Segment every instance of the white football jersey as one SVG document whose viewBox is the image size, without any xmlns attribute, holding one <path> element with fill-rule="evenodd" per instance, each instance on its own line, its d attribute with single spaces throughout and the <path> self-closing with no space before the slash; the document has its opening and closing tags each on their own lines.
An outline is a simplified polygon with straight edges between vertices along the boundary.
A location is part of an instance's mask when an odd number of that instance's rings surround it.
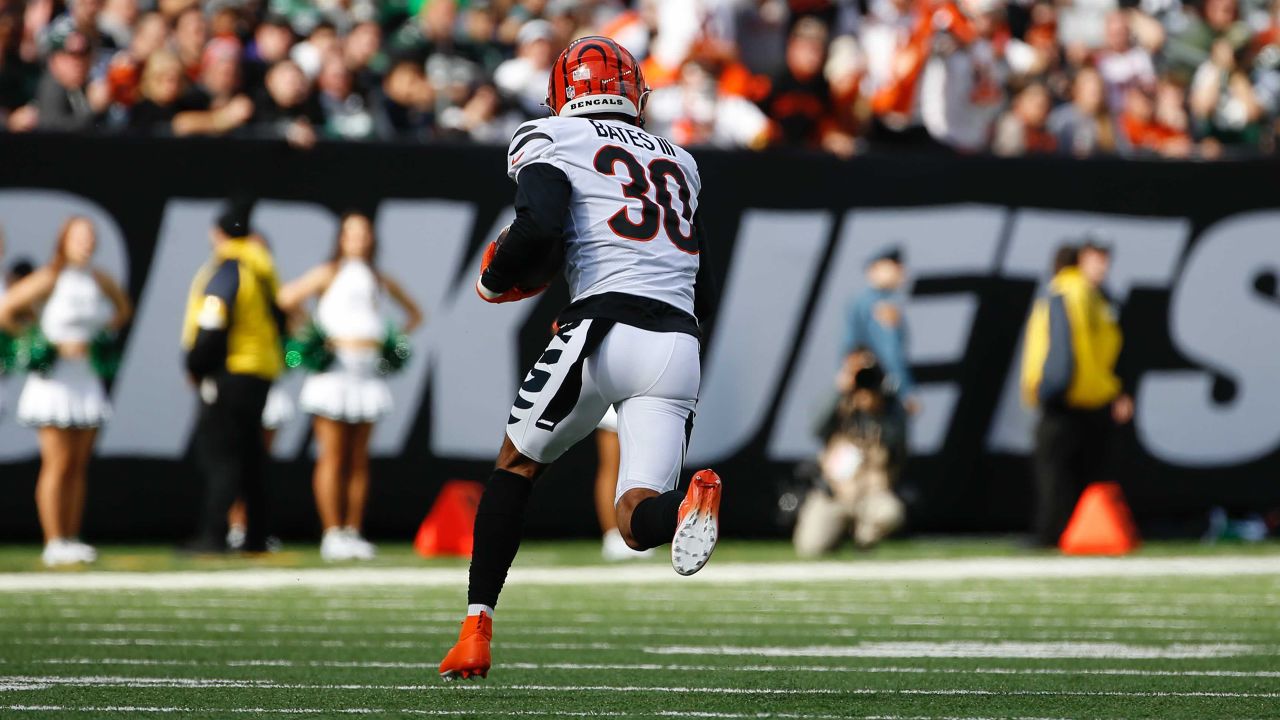
<svg viewBox="0 0 1280 720">
<path fill-rule="evenodd" d="M 685 149 L 625 122 L 581 117 L 550 117 L 523 124 L 509 145 L 509 176 L 516 181 L 521 170 L 533 163 L 548 163 L 566 173 L 573 190 L 566 223 L 565 267 L 572 301 L 611 291 L 660 300 L 692 315 L 694 311 L 694 282 L 700 263 L 693 223 L 701 180 L 694 159 Z"/>
</svg>

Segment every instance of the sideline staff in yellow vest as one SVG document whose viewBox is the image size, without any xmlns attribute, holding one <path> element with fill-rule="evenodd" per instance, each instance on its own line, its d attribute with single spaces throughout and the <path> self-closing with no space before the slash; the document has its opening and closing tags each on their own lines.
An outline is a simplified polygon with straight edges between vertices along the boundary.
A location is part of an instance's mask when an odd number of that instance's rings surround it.
<svg viewBox="0 0 1280 720">
<path fill-rule="evenodd" d="M 1036 301 L 1025 331 L 1021 386 L 1025 403 L 1041 412 L 1035 431 L 1034 467 L 1037 495 L 1032 541 L 1037 545 L 1055 547 L 1084 488 L 1091 482 L 1103 480 L 1110 460 L 1115 423 L 1127 423 L 1132 415 L 1132 400 L 1124 394 L 1115 367 L 1122 345 L 1122 334 L 1111 307 L 1101 289 L 1110 265 L 1110 248 L 1091 240 L 1078 249 L 1068 246 L 1059 250 L 1047 295 Z"/>
<path fill-rule="evenodd" d="M 196 274 L 191 288 L 182 337 L 187 370 L 198 387 L 201 403 L 194 444 L 196 459 L 205 478 L 206 488 L 199 532 L 188 548 L 197 552 L 225 552 L 227 510 L 238 495 L 245 500 L 247 519 L 245 551 L 258 553 L 266 549 L 268 519 L 264 483 L 266 449 L 260 424 L 270 385 L 283 369 L 281 346 L 284 318 L 274 302 L 278 283 L 271 255 L 263 243 L 249 235 L 249 204 L 232 203 L 218 219 L 211 233 L 213 256 Z"/>
</svg>

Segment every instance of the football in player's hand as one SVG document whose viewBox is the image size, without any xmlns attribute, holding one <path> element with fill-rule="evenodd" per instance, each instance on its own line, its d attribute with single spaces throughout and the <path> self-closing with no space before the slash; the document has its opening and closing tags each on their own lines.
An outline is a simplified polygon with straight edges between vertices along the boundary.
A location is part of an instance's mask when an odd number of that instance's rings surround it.
<svg viewBox="0 0 1280 720">
<path fill-rule="evenodd" d="M 558 238 L 544 257 L 531 260 L 528 266 L 516 281 L 516 287 L 523 291 L 538 290 L 550 284 L 562 270 L 564 259 L 564 241 Z M 502 229 L 496 241 L 499 248 L 507 238 L 510 224 Z"/>
</svg>

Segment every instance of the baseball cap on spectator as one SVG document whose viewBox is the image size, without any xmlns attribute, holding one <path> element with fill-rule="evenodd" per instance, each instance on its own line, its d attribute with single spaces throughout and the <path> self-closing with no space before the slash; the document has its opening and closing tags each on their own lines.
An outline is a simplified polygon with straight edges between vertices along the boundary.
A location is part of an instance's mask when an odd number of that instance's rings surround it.
<svg viewBox="0 0 1280 720">
<path fill-rule="evenodd" d="M 904 261 L 904 254 L 901 248 L 897 246 L 892 246 L 883 249 L 868 259 L 867 266 L 883 261 L 888 261 L 898 265 L 902 265 Z"/>
<path fill-rule="evenodd" d="M 64 26 L 52 28 L 49 38 L 49 45 L 50 53 L 66 53 L 81 56 L 87 56 L 90 52 L 90 44 L 87 38 L 75 28 Z"/>
<path fill-rule="evenodd" d="M 218 228 L 229 238 L 241 238 L 249 235 L 249 218 L 252 207 L 251 201 L 241 198 L 229 201 L 223 211 L 218 217 L 216 223 Z"/>
<path fill-rule="evenodd" d="M 519 30 L 517 36 L 517 45 L 524 45 L 539 40 L 551 41 L 554 37 L 554 30 L 552 26 L 548 21 L 540 19 L 536 19 L 525 23 Z"/>
</svg>

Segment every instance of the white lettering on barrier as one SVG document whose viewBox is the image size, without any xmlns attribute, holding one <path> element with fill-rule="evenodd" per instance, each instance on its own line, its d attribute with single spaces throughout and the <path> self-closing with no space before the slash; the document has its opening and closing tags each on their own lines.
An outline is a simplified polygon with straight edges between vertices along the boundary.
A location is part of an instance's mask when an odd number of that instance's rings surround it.
<svg viewBox="0 0 1280 720">
<path fill-rule="evenodd" d="M 1193 467 L 1229 466 L 1253 461 L 1280 448 L 1280 301 L 1264 294 L 1254 284 L 1268 274 L 1273 287 L 1280 273 L 1280 211 L 1259 211 L 1226 218 L 1207 229 L 1192 250 L 1170 300 L 1169 329 L 1174 346 L 1190 360 L 1205 369 L 1149 371 L 1145 374 L 1136 399 L 1138 437 L 1148 451 L 1166 462 Z M 1215 401 L 1213 373 L 1223 376 L 1235 387 L 1230 396 Z"/>
<path fill-rule="evenodd" d="M 745 211 L 709 364 L 690 461 L 706 462 L 733 454 L 765 426 L 774 399 L 782 392 L 767 451 L 774 461 L 808 458 L 817 446 L 809 434 L 813 413 L 829 395 L 848 301 L 862 286 L 862 268 L 869 255 L 889 245 L 903 246 L 913 278 L 979 276 L 994 273 L 1005 210 L 986 206 L 854 210 L 846 214 L 830 267 L 818 268 L 831 222 L 825 211 Z M 1280 276 L 1280 251 L 1270 242 L 1280 230 L 1280 212 L 1264 211 L 1228 218 L 1211 227 L 1190 254 L 1170 301 L 1169 334 L 1178 350 L 1203 369 L 1146 371 L 1139 386 L 1137 432 L 1146 450 L 1162 461 L 1194 467 L 1228 466 L 1257 459 L 1280 447 L 1280 387 L 1273 382 L 1280 348 L 1280 303 L 1258 288 L 1261 275 Z M 519 376 L 517 341 L 533 303 L 489 305 L 474 300 L 474 272 L 484 245 L 463 262 L 476 209 L 467 202 L 397 200 L 384 202 L 376 222 L 383 243 L 381 263 L 427 308 L 432 320 L 414 336 L 415 360 L 392 382 L 398 410 L 375 431 L 373 452 L 384 457 L 401 454 L 417 419 L 428 376 L 432 385 L 432 454 L 457 459 L 491 459 Z M 189 282 L 208 254 L 207 234 L 221 202 L 177 198 L 168 202 L 119 376 L 112 391 L 117 419 L 105 428 L 98 450 L 102 455 L 177 459 L 187 447 L 195 401 L 183 374 L 177 343 Z M 1189 222 L 1179 218 L 1145 218 L 1030 209 L 1016 212 L 1001 270 L 1003 276 L 1044 280 L 1052 251 L 1064 239 L 1095 229 L 1116 248 L 1108 292 L 1122 302 L 1134 287 L 1169 288 L 1189 237 Z M 111 215 L 94 203 L 67 193 L 38 190 L 3 190 L 0 199 L 12 257 L 45 258 L 60 225 L 69 214 L 87 214 L 99 225 L 100 265 L 125 280 L 128 262 L 122 234 Z M 337 220 L 327 209 L 308 203 L 263 201 L 255 211 L 254 224 L 271 240 L 282 278 L 291 279 L 329 254 Z M 964 355 L 978 304 L 972 293 L 918 295 L 905 308 L 912 333 L 911 358 L 914 365 L 948 365 Z M 943 447 L 960 387 L 943 381 L 919 386 L 925 412 L 913 421 L 912 451 L 926 455 Z M 1017 405 L 1018 353 L 1009 359 L 1009 376 L 988 439 L 992 450 L 1019 453 L 1029 449 L 1030 417 Z M 11 421 L 21 379 L 10 378 L 6 388 L 11 417 L 0 424 L 0 463 L 35 457 L 35 434 Z M 307 435 L 307 418 L 299 417 L 277 438 L 277 456 L 296 458 Z M 816 309 L 805 328 L 806 284 L 819 275 Z M 1213 372 L 1227 380 L 1235 392 L 1215 399 Z M 789 377 L 786 362 L 797 339 L 804 343 Z M 500 215 L 490 236 L 506 223 L 510 210 Z"/>
<path fill-rule="evenodd" d="M 728 278 L 720 300 L 714 340 L 709 351 L 688 462 L 704 466 L 731 455 L 752 439 L 765 422 L 798 337 L 813 277 L 829 241 L 831 218 L 828 211 L 776 211 L 748 210 L 743 215 Z"/>
</svg>

